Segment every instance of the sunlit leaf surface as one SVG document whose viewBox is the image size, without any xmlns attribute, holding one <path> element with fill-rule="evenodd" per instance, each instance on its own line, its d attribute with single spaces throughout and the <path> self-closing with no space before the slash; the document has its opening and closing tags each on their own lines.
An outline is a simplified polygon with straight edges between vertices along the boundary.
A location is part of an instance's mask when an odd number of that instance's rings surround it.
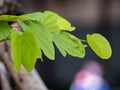
<svg viewBox="0 0 120 90">
<path fill-rule="evenodd" d="M 40 20 L 40 21 L 44 26 L 45 24 L 45 28 L 46 26 L 49 30 L 53 31 L 57 31 L 62 30 L 71 31 L 75 30 L 75 27 L 72 27 L 70 23 L 69 21 L 68 23 L 68 21 L 57 14 L 53 12 L 47 11 L 43 13 L 45 14 L 44 15 Z"/>
<path fill-rule="evenodd" d="M 99 34 L 95 34 L 89 35 L 89 33 L 87 36 L 87 40 L 89 45 L 96 54 L 103 59 L 107 59 L 111 57 L 112 53 L 111 47 L 107 39 L 101 35 Z"/>
<path fill-rule="evenodd" d="M 22 63 L 23 65 L 28 72 L 30 72 L 34 67 L 36 61 L 38 49 L 37 45 L 36 40 L 32 32 L 30 31 L 26 31 L 22 33 L 23 32 L 19 32 L 14 30 L 13 32 L 12 30 L 11 44 L 12 42 L 12 56 L 14 63 L 14 67 L 17 72 L 20 70 L 20 67 Z"/>
<path fill-rule="evenodd" d="M 40 23 L 36 21 L 28 21 L 27 25 L 34 34 L 36 37 L 37 41 L 39 45 L 39 47 L 49 59 L 54 60 L 55 58 L 54 47 L 52 42 L 52 38 L 50 32 L 48 32 L 44 26 Z"/>
<path fill-rule="evenodd" d="M 67 52 L 69 55 L 77 57 L 82 58 L 85 56 L 85 45 L 83 45 L 79 39 L 72 35 L 71 35 L 68 33 L 62 32 L 64 33 L 57 33 L 59 34 L 53 33 L 53 40 L 56 45 L 61 53 L 62 53 L 63 57 L 64 55 L 65 57 Z"/>
</svg>

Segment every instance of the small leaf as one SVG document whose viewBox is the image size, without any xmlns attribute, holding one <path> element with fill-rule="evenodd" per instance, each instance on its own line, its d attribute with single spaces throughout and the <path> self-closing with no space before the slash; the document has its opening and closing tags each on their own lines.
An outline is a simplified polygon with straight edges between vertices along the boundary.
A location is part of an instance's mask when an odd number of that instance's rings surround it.
<svg viewBox="0 0 120 90">
<path fill-rule="evenodd" d="M 69 55 L 77 57 L 82 58 L 85 56 L 85 47 L 81 42 L 79 39 L 74 36 L 69 34 L 70 33 L 62 32 L 60 33 L 53 33 L 53 40 L 55 44 L 56 45 L 63 56 L 66 56 L 66 51 Z"/>
<path fill-rule="evenodd" d="M 87 38 L 87 40 L 89 45 L 96 54 L 97 55 L 103 59 L 107 59 L 111 57 L 112 53 L 111 47 L 109 43 L 106 38 L 101 35 L 96 33 L 96 34 L 89 35 L 88 33 Z"/>
<path fill-rule="evenodd" d="M 17 72 L 20 70 L 20 65 L 23 64 L 23 65 L 28 72 L 30 72 L 34 67 L 36 60 L 38 52 L 38 48 L 36 40 L 32 32 L 30 31 L 26 31 L 22 32 L 24 33 L 20 32 L 13 30 L 12 33 L 11 41 L 12 43 L 12 56 L 14 63 L 14 67 Z"/>
<path fill-rule="evenodd" d="M 7 39 L 10 34 L 10 31 L 11 29 L 7 22 L 3 21 L 0 21 L 0 41 L 4 39 Z"/>
</svg>

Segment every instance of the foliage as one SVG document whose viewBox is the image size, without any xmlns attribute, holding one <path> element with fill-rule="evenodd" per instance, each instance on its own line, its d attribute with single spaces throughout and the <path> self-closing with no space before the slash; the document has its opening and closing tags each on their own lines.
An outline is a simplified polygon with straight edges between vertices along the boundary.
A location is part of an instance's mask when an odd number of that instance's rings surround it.
<svg viewBox="0 0 120 90">
<path fill-rule="evenodd" d="M 31 71 L 34 66 L 34 63 L 35 65 L 38 49 L 38 47 L 37 42 L 32 32 L 27 30 L 28 31 L 24 31 L 24 33 L 23 33 L 13 30 L 12 33 L 11 37 L 12 53 L 12 58 L 13 56 L 15 70 L 18 71 L 20 70 L 20 67 L 21 63 L 22 63 L 27 71 Z"/>
<path fill-rule="evenodd" d="M 92 49 L 97 55 L 103 59 L 108 59 L 109 57 L 109 55 L 110 57 L 112 53 L 111 48 L 109 43 L 102 35 L 98 34 L 94 34 L 90 35 L 88 33 L 87 38 L 88 43 Z M 107 52 L 107 53 L 106 54 L 106 52 Z"/>
<path fill-rule="evenodd" d="M 111 57 L 112 52 L 111 47 L 106 38 L 101 35 L 96 33 L 96 34 L 89 35 L 88 33 L 87 38 L 87 40 L 82 40 L 70 34 L 71 31 L 75 30 L 75 27 L 72 27 L 70 23 L 68 21 L 57 14 L 53 12 L 49 11 L 44 11 L 46 12 L 37 12 L 29 14 L 25 14 L 20 16 L 8 15 L 4 15 L 0 16 L 0 41 L 11 40 L 12 56 L 14 63 L 14 67 L 17 72 L 20 70 L 20 66 L 23 65 L 28 72 L 29 72 L 33 69 L 36 62 L 36 58 L 42 58 L 42 51 L 50 60 L 54 60 L 55 58 L 55 52 L 53 43 L 56 45 L 60 52 L 64 57 L 68 54 L 75 57 L 83 58 L 85 55 L 85 47 L 86 49 L 87 45 L 85 45 L 88 44 L 91 48 L 99 57 L 103 59 L 107 59 Z M 18 22 L 21 27 L 23 31 L 21 31 L 13 30 L 8 24 L 8 22 Z M 86 42 L 87 43 L 86 44 L 83 44 L 84 41 Z"/>
</svg>

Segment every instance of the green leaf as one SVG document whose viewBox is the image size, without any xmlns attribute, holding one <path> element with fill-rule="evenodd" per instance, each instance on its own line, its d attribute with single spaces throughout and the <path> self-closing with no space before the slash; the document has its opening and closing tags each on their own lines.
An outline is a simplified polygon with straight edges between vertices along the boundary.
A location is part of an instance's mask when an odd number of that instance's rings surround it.
<svg viewBox="0 0 120 90">
<path fill-rule="evenodd" d="M 7 22 L 4 21 L 0 21 L 0 41 L 6 39 L 7 39 L 10 34 L 10 31 L 11 29 Z"/>
<path fill-rule="evenodd" d="M 43 13 L 39 12 L 34 12 L 36 13 L 26 14 L 20 16 L 10 15 L 1 15 L 0 17 L 0 21 L 4 21 L 13 22 L 20 20 L 22 21 L 29 20 L 39 20 L 43 15 Z"/>
<path fill-rule="evenodd" d="M 23 21 L 19 20 L 18 22 L 23 30 L 24 31 L 30 30 L 30 29 Z M 42 58 L 42 52 L 38 47 L 38 54 L 37 58 Z M 38 45 L 39 47 L 39 43 L 37 43 Z"/>
<path fill-rule="evenodd" d="M 31 31 L 26 31 L 22 32 L 24 33 L 20 32 L 13 30 L 12 33 L 11 38 L 11 42 L 12 46 L 11 44 L 12 50 L 12 56 L 14 63 L 14 67 L 17 72 L 20 70 L 20 67 L 22 63 L 23 65 L 28 72 L 30 72 L 34 67 L 36 60 L 36 59 L 38 52 L 38 48 L 37 44 L 36 39 Z"/>
<path fill-rule="evenodd" d="M 52 38 L 50 32 L 46 29 L 48 28 L 45 28 L 42 24 L 37 21 L 28 21 L 27 25 L 34 34 L 36 37 L 39 47 L 43 52 L 49 59 L 54 60 L 55 59 L 54 48 L 52 41 Z"/>
<path fill-rule="evenodd" d="M 69 23 L 68 21 L 57 14 L 50 11 L 46 11 L 45 13 L 44 11 L 44 15 L 40 20 L 40 21 L 44 26 L 48 28 L 48 30 L 54 31 L 58 31 L 63 30 L 71 31 L 75 30 L 75 27 L 71 27 L 70 21 Z"/>
<path fill-rule="evenodd" d="M 21 58 L 22 59 L 21 55 L 22 57 L 21 53 L 22 55 L 21 51 L 22 53 L 21 48 L 22 48 L 21 45 L 21 41 L 20 43 L 21 39 L 19 33 L 16 31 L 12 31 L 11 38 L 11 44 L 12 52 L 12 56 L 14 64 L 15 71 L 19 72 L 18 71 L 20 70 L 20 66 L 22 62 Z"/>
<path fill-rule="evenodd" d="M 38 50 L 37 58 L 40 58 L 41 60 L 42 56 L 42 51 L 38 49 Z"/>
<path fill-rule="evenodd" d="M 66 56 L 66 51 L 69 55 L 77 57 L 82 58 L 85 56 L 85 45 L 83 45 L 79 39 L 74 36 L 69 34 L 70 33 L 62 32 L 60 33 L 53 33 L 53 40 L 55 44 L 56 45 L 63 56 Z"/>
<path fill-rule="evenodd" d="M 71 26 L 70 22 L 69 22 L 63 18 L 61 17 L 59 17 L 57 21 L 57 25 L 59 26 L 61 30 L 66 30 L 71 31 L 75 30 L 75 27 L 71 27 Z"/>
<path fill-rule="evenodd" d="M 43 13 L 39 12 L 34 12 L 36 13 L 26 14 L 22 15 L 22 17 L 30 18 L 32 20 L 38 20 L 43 17 Z"/>
<path fill-rule="evenodd" d="M 96 34 L 89 35 L 88 33 L 87 38 L 87 40 L 89 45 L 96 54 L 97 55 L 103 59 L 107 59 L 111 57 L 112 53 L 111 47 L 108 41 L 105 37 L 101 35 L 96 33 Z"/>
<path fill-rule="evenodd" d="M 22 20 L 30 20 L 30 18 L 21 16 L 9 15 L 1 15 L 0 17 L 0 21 L 5 21 L 12 22 L 20 20 L 24 21 Z"/>
</svg>

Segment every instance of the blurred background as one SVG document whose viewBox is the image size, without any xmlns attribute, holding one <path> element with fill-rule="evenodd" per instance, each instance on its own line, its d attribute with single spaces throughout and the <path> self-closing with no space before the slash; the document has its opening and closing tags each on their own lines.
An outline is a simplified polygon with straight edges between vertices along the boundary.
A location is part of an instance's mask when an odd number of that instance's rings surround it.
<svg viewBox="0 0 120 90">
<path fill-rule="evenodd" d="M 69 56 L 68 56 L 64 58 L 60 53 L 56 47 L 56 60 L 54 61 L 48 60 L 44 55 L 43 58 L 44 61 L 42 63 L 39 59 L 37 62 L 36 67 L 48 88 L 52 90 L 69 90 L 71 84 L 73 80 L 74 75 L 80 70 L 84 63 L 90 60 L 92 60 L 96 61 L 100 63 L 104 66 L 105 73 L 104 77 L 108 82 L 111 88 L 115 90 L 120 90 L 120 41 L 120 0 L 18 0 L 19 4 L 21 4 L 21 11 L 22 9 L 24 13 L 29 13 L 39 11 L 43 11 L 48 10 L 53 11 L 57 13 L 65 18 L 72 23 L 72 25 L 76 27 L 76 30 L 71 33 L 82 39 L 86 39 L 86 34 L 99 33 L 103 35 L 108 39 L 111 44 L 113 50 L 113 54 L 111 58 L 108 60 L 102 60 L 95 55 L 89 47 L 87 47 L 86 52 L 86 57 L 82 59 Z M 17 0 L 11 0 L 14 2 Z M 9 0 L 5 0 L 8 1 L 9 3 Z"/>
</svg>

